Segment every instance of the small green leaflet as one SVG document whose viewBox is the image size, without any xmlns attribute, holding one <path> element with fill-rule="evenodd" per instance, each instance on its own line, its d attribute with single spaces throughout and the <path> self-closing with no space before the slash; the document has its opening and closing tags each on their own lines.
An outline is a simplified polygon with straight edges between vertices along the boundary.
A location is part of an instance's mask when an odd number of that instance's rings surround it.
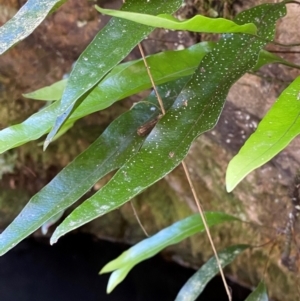
<svg viewBox="0 0 300 301">
<path fill-rule="evenodd" d="M 42 1 L 32 0 L 28 0 L 17 13 L 15 16 L 2 26 L 0 28 L 0 55 L 2 54 L 14 45 L 28 36 L 35 30 L 46 17 L 49 13 L 63 4 L 67 0 L 46 0 Z"/>
<path fill-rule="evenodd" d="M 150 15 L 131 12 L 127 12 L 118 10 L 104 9 L 96 5 L 96 9 L 100 12 L 104 14 L 112 16 L 117 17 L 136 22 L 140 24 L 161 28 L 173 30 L 182 30 L 195 32 L 216 33 L 239 33 L 256 34 L 257 31 L 256 26 L 252 23 L 240 25 L 237 24 L 232 21 L 222 18 L 211 18 L 200 15 L 197 15 L 190 19 L 184 21 L 180 21 L 171 15 L 165 14 L 161 14 L 157 16 Z"/>
<path fill-rule="evenodd" d="M 204 289 L 210 280 L 214 277 L 219 273 L 219 267 L 217 264 L 215 256 L 213 256 L 187 281 L 181 289 L 176 298 L 175 301 L 193 301 L 197 299 Z M 223 268 L 229 264 L 242 252 L 250 246 L 248 245 L 235 245 L 227 248 L 217 253 L 222 267 Z"/>
<path fill-rule="evenodd" d="M 37 100 L 50 101 L 56 101 L 61 99 L 62 95 L 67 83 L 67 79 L 63 79 L 49 86 L 46 86 L 42 88 L 35 91 L 24 94 L 23 95 L 24 97 Z"/>
<path fill-rule="evenodd" d="M 261 281 L 256 289 L 249 295 L 245 301 L 269 301 L 268 295 L 267 294 L 267 290 L 265 285 L 263 281 Z"/>
<path fill-rule="evenodd" d="M 277 63 L 281 64 L 294 68 L 300 69 L 300 66 L 293 63 L 287 61 L 283 59 L 275 54 L 262 49 L 260 53 L 259 58 L 256 65 L 253 69 L 255 72 L 263 66 L 267 64 Z"/>
<path fill-rule="evenodd" d="M 104 273 L 113 272 L 109 280 L 107 291 L 109 293 L 122 281 L 133 267 L 142 261 L 153 256 L 168 246 L 175 244 L 196 233 L 203 232 L 205 229 L 203 222 L 199 214 L 195 214 L 175 223 L 169 227 L 165 228 L 156 234 L 140 242 L 123 253 L 117 258 L 105 265 L 99 273 Z M 224 222 L 233 221 L 237 221 L 238 219 L 232 216 L 219 212 L 206 212 L 205 214 L 207 225 L 210 227 Z"/>
<path fill-rule="evenodd" d="M 242 179 L 252 171 L 261 166 L 270 160 L 288 145 L 296 136 L 300 134 L 300 77 L 298 77 L 285 89 L 271 108 L 259 124 L 256 130 L 247 140 L 236 156 L 229 163 L 226 174 L 226 183 L 227 191 L 231 192 Z"/>
</svg>

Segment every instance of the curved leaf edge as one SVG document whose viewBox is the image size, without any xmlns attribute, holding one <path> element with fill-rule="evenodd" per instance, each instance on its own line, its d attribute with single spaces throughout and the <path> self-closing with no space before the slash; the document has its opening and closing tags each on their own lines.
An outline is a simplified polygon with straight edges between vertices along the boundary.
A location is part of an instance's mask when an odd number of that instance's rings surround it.
<svg viewBox="0 0 300 301">
<path fill-rule="evenodd" d="M 109 280 L 107 288 L 107 292 L 110 292 L 123 280 L 133 267 L 142 261 L 154 256 L 166 247 L 177 243 L 197 233 L 205 231 L 205 228 L 202 220 L 199 214 L 194 214 L 163 229 L 154 235 L 138 243 L 107 264 L 101 269 L 100 274 L 111 272 L 113 272 Z M 215 226 L 224 222 L 241 221 L 235 217 L 222 212 L 206 212 L 205 215 L 206 221 L 209 227 Z"/>
<path fill-rule="evenodd" d="M 270 109 L 260 122 L 256 130 L 245 142 L 239 151 L 238 154 L 233 157 L 229 163 L 226 172 L 226 188 L 227 192 L 231 192 L 248 174 L 270 161 L 275 156 L 285 148 L 296 136 L 300 134 L 300 127 L 297 127 L 298 122 L 300 126 L 300 89 L 296 89 L 296 87 L 300 87 L 300 75 L 283 91 Z M 285 116 L 284 113 L 287 109 L 294 110 L 290 103 L 286 109 L 283 108 L 287 98 L 291 101 L 293 101 L 299 110 L 294 112 L 294 116 Z M 272 138 L 273 133 L 280 134 L 277 139 Z M 280 105 L 280 109 L 277 109 Z"/>
<path fill-rule="evenodd" d="M 202 292 L 210 280 L 214 277 L 219 273 L 219 267 L 216 260 L 216 256 L 213 256 L 198 269 L 187 281 L 182 287 L 177 295 L 175 301 L 195 301 Z M 235 260 L 235 258 L 241 254 L 245 250 L 252 246 L 244 244 L 239 244 L 230 246 L 218 252 L 218 256 L 222 269 L 223 269 L 228 265 Z"/>
<path fill-rule="evenodd" d="M 122 18 L 145 25 L 155 27 L 163 28 L 171 30 L 185 30 L 195 32 L 218 33 L 242 33 L 255 35 L 257 31 L 255 24 L 251 23 L 240 25 L 230 20 L 222 18 L 211 18 L 200 15 L 197 15 L 192 18 L 187 20 L 181 21 L 168 14 L 162 14 L 155 16 L 147 14 L 143 14 L 109 9 L 105 9 L 95 5 L 96 10 L 100 13 L 115 17 Z"/>
</svg>

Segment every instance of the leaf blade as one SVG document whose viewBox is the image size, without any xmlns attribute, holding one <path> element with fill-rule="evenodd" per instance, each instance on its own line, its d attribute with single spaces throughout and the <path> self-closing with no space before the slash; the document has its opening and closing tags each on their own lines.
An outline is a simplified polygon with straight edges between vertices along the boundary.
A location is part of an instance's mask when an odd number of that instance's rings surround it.
<svg viewBox="0 0 300 301">
<path fill-rule="evenodd" d="M 113 18 L 96 36 L 93 40 L 80 56 L 71 72 L 67 85 L 61 100 L 61 109 L 63 113 L 57 117 L 54 126 L 48 135 L 44 144 L 44 149 L 48 146 L 61 127 L 65 122 L 71 113 L 82 101 L 85 95 L 115 66 L 128 55 L 133 48 L 154 29 L 143 25 L 138 27 L 126 20 L 117 19 Z M 142 0 L 128 0 L 122 7 L 122 9 L 140 12 L 154 13 L 162 9 L 171 13 L 177 9 L 181 4 L 181 0 L 170 0 L 162 2 L 155 0 L 145 4 Z"/>
<path fill-rule="evenodd" d="M 267 290 L 265 285 L 263 281 L 261 281 L 256 289 L 249 295 L 245 301 L 269 301 L 268 295 L 267 294 Z"/>
<path fill-rule="evenodd" d="M 151 69 L 153 79 L 157 85 L 163 84 L 167 81 L 176 80 L 177 78 L 192 74 L 204 56 L 206 54 L 214 48 L 215 42 L 201 42 L 193 45 L 183 50 L 166 51 L 156 54 L 147 56 L 147 62 Z M 98 90 L 105 90 L 105 86 L 104 82 L 110 79 L 111 82 L 120 82 L 123 84 L 126 77 L 133 77 L 133 81 L 125 83 L 127 87 L 132 82 L 143 79 L 143 83 L 136 87 L 136 92 L 140 92 L 143 88 L 148 90 L 149 86 L 149 81 L 146 80 L 148 75 L 145 73 L 144 64 L 142 59 L 140 59 L 121 64 L 112 69 L 112 70 L 91 92 L 92 95 L 90 95 L 83 101 L 88 102 L 90 97 L 97 93 Z M 37 100 L 50 101 L 55 101 L 60 100 L 67 83 L 67 79 L 63 79 L 52 84 L 31 92 L 22 95 L 25 97 Z M 257 62 L 252 71 L 256 71 L 267 64 L 277 63 L 288 66 L 292 68 L 300 69 L 300 66 L 285 60 L 273 53 L 262 49 L 259 54 L 259 57 Z M 123 96 L 118 96 L 117 100 L 131 95 L 125 92 Z M 127 90 L 123 86 L 113 90 Z M 135 90 L 131 90 L 132 95 Z M 90 105 L 94 107 L 96 105 L 92 104 Z M 108 94 L 106 90 L 104 94 Z"/>
<path fill-rule="evenodd" d="M 63 79 L 49 86 L 44 87 L 40 89 L 24 94 L 23 95 L 24 97 L 37 100 L 50 101 L 57 101 L 61 99 L 64 90 L 66 86 L 67 80 L 68 79 Z"/>
<path fill-rule="evenodd" d="M 113 69 L 111 73 L 107 75 L 87 97 L 71 115 L 66 124 L 72 123 L 85 116 L 92 113 L 106 108 L 123 98 L 151 87 L 151 84 L 147 72 L 144 67 L 142 60 L 138 60 L 133 62 L 122 64 Z M 147 57 L 149 66 L 152 66 L 154 79 L 158 85 L 192 74 L 205 54 L 209 52 L 215 44 L 203 42 L 184 50 L 172 52 L 165 52 Z M 23 144 L 29 141 L 37 139 L 48 132 L 55 121 L 56 116 L 62 112 L 58 101 L 34 114 L 22 123 L 7 128 L 0 131 L 0 153 L 12 148 Z M 64 88 L 63 82 L 58 82 L 52 85 L 56 89 L 59 85 L 61 93 Z M 31 92 L 41 98 L 44 93 L 43 91 L 35 91 Z M 57 91 L 51 91 L 51 99 Z M 48 97 L 43 97 L 44 100 L 50 99 Z"/>
<path fill-rule="evenodd" d="M 255 65 L 259 53 L 265 42 L 253 36 L 241 35 L 226 35 L 203 59 L 191 79 L 183 89 L 166 115 L 162 117 L 145 141 L 139 152 L 121 167 L 108 184 L 77 208 L 57 227 L 51 239 L 51 243 L 55 243 L 59 237 L 76 228 L 108 212 L 117 208 L 163 177 L 179 165 L 187 154 L 191 144 L 200 134 L 212 128 L 217 121 L 222 110 L 227 93 L 231 85 L 241 76 Z M 275 30 L 274 26 L 276 19 L 285 14 L 285 6 L 281 4 L 267 5 L 260 5 L 260 10 L 256 10 L 256 14 L 245 11 L 240 18 L 258 18 L 262 25 L 260 33 L 269 39 L 273 37 Z M 218 57 L 219 51 L 226 49 L 226 57 Z M 259 17 L 254 17 L 259 14 Z"/>
<path fill-rule="evenodd" d="M 300 88 L 300 77 L 298 77 L 285 89 L 271 108 L 259 124 L 256 130 L 247 140 L 238 153 L 229 163 L 226 173 L 226 187 L 228 192 L 232 191 L 250 172 L 261 166 L 270 160 L 290 143 L 296 136 L 300 134 Z"/>
<path fill-rule="evenodd" d="M 67 0 L 43 0 L 45 1 L 28 0 L 17 13 L 17 14 L 10 19 L 10 20 L 0 27 L 0 55 L 2 54 L 14 45 L 20 41 L 24 39 L 31 34 L 34 30 L 47 16 L 57 5 L 63 4 Z"/>
<path fill-rule="evenodd" d="M 285 65 L 292 68 L 300 69 L 300 66 L 285 60 L 282 58 L 273 53 L 267 51 L 263 49 L 260 53 L 259 58 L 256 65 L 253 69 L 255 71 L 256 71 L 266 64 L 276 63 Z"/>
<path fill-rule="evenodd" d="M 157 16 L 131 12 L 125 12 L 117 10 L 108 9 L 104 9 L 96 5 L 96 9 L 100 12 L 104 14 L 116 17 L 122 18 L 145 25 L 173 30 L 184 30 L 196 32 L 217 33 L 241 33 L 256 34 L 256 27 L 253 23 L 241 25 L 236 24 L 232 21 L 222 18 L 211 18 L 200 15 L 197 15 L 190 19 L 184 21 L 180 21 L 171 15 L 165 14 L 161 14 Z"/>
<path fill-rule="evenodd" d="M 101 178 L 108 173 L 118 168 L 133 155 L 137 152 L 145 137 L 141 137 L 137 135 L 137 128 L 146 122 L 156 117 L 159 113 L 157 107 L 157 100 L 153 93 L 145 101 L 136 105 L 129 111 L 123 114 L 111 124 L 104 132 L 87 150 L 82 153 L 71 163 L 60 172 L 54 179 L 32 198 L 17 217 L 0 235 L 0 255 L 2 255 L 27 236 L 37 229 L 54 216 L 71 205 L 85 193 Z M 161 93 L 171 90 L 177 91 L 184 85 L 187 79 L 182 79 L 158 88 Z M 174 95 L 178 94 L 173 92 L 168 95 L 165 99 L 165 106 L 168 107 L 174 102 Z"/>
<path fill-rule="evenodd" d="M 145 239 L 124 252 L 118 257 L 105 265 L 100 272 L 101 274 L 114 271 L 108 284 L 107 291 L 110 292 L 122 281 L 133 267 L 139 263 L 155 255 L 168 246 L 178 243 L 188 237 L 205 230 L 204 224 L 199 214 L 195 214 L 177 222 L 166 228 L 165 228 L 154 235 Z M 230 221 L 236 221 L 239 219 L 221 212 L 207 212 L 205 215 L 208 227 Z"/>
<path fill-rule="evenodd" d="M 175 300 L 176 301 L 193 301 L 197 299 L 204 289 L 210 280 L 214 277 L 219 273 L 219 267 L 216 261 L 216 257 L 211 257 L 197 272 L 192 275 L 180 290 Z M 235 245 L 227 248 L 217 253 L 222 267 L 223 268 L 229 264 L 242 252 L 250 246 L 248 245 Z"/>
</svg>

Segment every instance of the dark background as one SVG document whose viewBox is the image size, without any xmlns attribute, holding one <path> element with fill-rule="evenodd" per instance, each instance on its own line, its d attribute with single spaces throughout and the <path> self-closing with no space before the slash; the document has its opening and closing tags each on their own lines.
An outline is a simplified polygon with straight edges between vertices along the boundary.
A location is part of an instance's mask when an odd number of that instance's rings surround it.
<svg viewBox="0 0 300 301">
<path fill-rule="evenodd" d="M 164 260 L 161 256 L 156 256 L 137 265 L 126 278 L 110 295 L 106 295 L 106 290 L 109 274 L 99 276 L 98 273 L 103 266 L 124 251 L 128 246 L 97 240 L 93 236 L 85 234 L 71 234 L 61 239 L 54 246 L 50 246 L 47 240 L 30 238 L 22 242 L 15 248 L 0 258 L 0 301 L 7 301 L 86 301 L 115 301 L 119 300 L 123 301 L 174 300 L 179 290 L 186 281 L 195 271 Z M 220 277 L 216 277 L 207 287 L 204 293 L 196 300 L 222 301 L 227 299 Z M 233 301 L 244 300 L 250 291 L 228 282 L 233 290 Z"/>
</svg>

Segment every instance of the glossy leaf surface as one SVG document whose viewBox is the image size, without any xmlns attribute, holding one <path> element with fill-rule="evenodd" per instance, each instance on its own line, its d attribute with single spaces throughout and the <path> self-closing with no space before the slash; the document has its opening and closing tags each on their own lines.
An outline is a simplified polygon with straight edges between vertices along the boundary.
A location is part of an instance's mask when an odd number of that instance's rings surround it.
<svg viewBox="0 0 300 301">
<path fill-rule="evenodd" d="M 265 285 L 264 282 L 260 282 L 257 288 L 249 295 L 245 301 L 269 301 L 269 299 L 267 294 L 267 290 Z"/>
<path fill-rule="evenodd" d="M 288 145 L 300 132 L 300 77 L 297 77 L 283 92 L 259 124 L 256 130 L 247 140 L 236 156 L 229 163 L 226 174 L 226 183 L 227 191 L 232 191 L 241 180 L 248 174 L 255 169 L 261 166 L 270 160 Z"/>
<path fill-rule="evenodd" d="M 44 148 L 50 143 L 61 127 L 65 122 L 73 110 L 82 102 L 88 92 L 115 66 L 129 54 L 131 50 L 154 29 L 143 25 L 138 26 L 131 22 L 117 18 L 113 18 L 96 36 L 90 44 L 80 56 L 71 72 L 67 85 L 61 100 L 60 107 L 61 114 L 57 118 L 54 126 L 45 141 Z M 163 11 L 169 13 L 173 13 L 181 4 L 182 0 L 165 0 L 167 1 L 153 0 L 147 3 L 143 0 L 127 0 L 121 9 L 125 10 L 153 14 Z"/>
<path fill-rule="evenodd" d="M 227 19 L 221 18 L 211 18 L 200 15 L 197 15 L 190 19 L 184 21 L 180 21 L 171 15 L 167 14 L 161 14 L 157 16 L 150 15 L 131 12 L 119 11 L 120 10 L 103 9 L 96 5 L 96 9 L 100 12 L 104 14 L 117 17 L 136 22 L 140 24 L 161 28 L 173 30 L 182 30 L 195 32 L 218 33 L 241 33 L 256 34 L 257 29 L 253 23 L 240 25 L 233 22 Z"/>
<path fill-rule="evenodd" d="M 91 92 L 87 97 L 71 115 L 64 126 L 66 126 L 87 115 L 106 108 L 119 100 L 151 87 L 151 83 L 143 62 L 139 59 L 138 61 L 130 62 L 115 67 Z M 204 55 L 210 51 L 215 44 L 203 42 L 181 51 L 169 51 L 153 55 L 147 58 L 147 62 L 151 68 L 154 79 L 157 85 L 177 79 L 186 75 L 191 75 L 197 67 Z M 49 131 L 51 127 L 54 123 L 57 115 L 61 113 L 59 102 L 56 102 L 34 114 L 22 123 L 7 128 L 0 131 L 0 153 L 12 148 L 23 144 L 29 141 L 37 139 Z M 64 82 L 59 82 L 49 87 L 45 88 L 48 90 L 54 86 L 47 99 L 57 96 L 57 88 L 62 93 L 64 89 Z M 30 93 L 41 99 L 46 98 L 42 90 Z"/>
<path fill-rule="evenodd" d="M 168 51 L 148 56 L 146 61 L 151 68 L 153 79 L 158 85 L 178 78 L 187 75 L 191 75 L 196 69 L 204 55 L 210 51 L 214 46 L 215 42 L 201 42 L 183 50 L 177 51 Z M 100 97 L 98 93 L 105 93 L 106 98 L 110 98 L 106 95 L 111 91 L 120 90 L 124 90 L 124 95 L 129 96 L 134 90 L 128 89 L 128 85 L 139 83 L 135 88 L 137 93 L 144 89 L 150 88 L 150 84 L 142 60 L 137 60 L 126 63 L 123 63 L 117 66 L 92 90 L 90 95 L 84 101 L 84 103 L 89 102 L 92 97 Z M 60 100 L 67 83 L 67 79 L 63 79 L 51 85 L 23 95 L 24 97 L 38 100 L 51 101 Z M 294 68 L 300 69 L 300 66 L 285 60 L 275 54 L 262 49 L 259 54 L 258 60 L 253 69 L 255 71 L 267 64 L 278 63 Z M 76 111 L 77 116 L 82 106 L 81 104 Z M 88 106 L 96 107 L 96 104 L 88 104 Z M 116 95 L 115 98 L 119 99 L 122 96 Z M 107 100 L 108 103 L 112 103 L 112 100 Z M 106 84 L 109 79 L 110 85 Z M 119 85 L 124 83 L 124 87 Z M 126 79 L 131 78 L 127 82 Z"/>
<path fill-rule="evenodd" d="M 152 55 L 147 57 L 147 62 L 151 69 L 155 83 L 159 85 L 186 75 L 191 75 L 196 69 L 204 55 L 210 51 L 215 46 L 215 42 L 201 42 L 183 50 L 175 51 L 167 51 Z M 83 102 L 88 103 L 92 97 L 100 97 L 98 93 L 105 93 L 107 99 L 110 97 L 106 95 L 111 91 L 120 90 L 124 90 L 124 95 L 128 96 L 135 91 L 127 88 L 129 84 L 133 84 L 140 83 L 135 88 L 137 93 L 144 89 L 148 89 L 150 84 L 142 60 L 135 60 L 127 63 L 123 63 L 117 66 L 92 90 L 90 95 Z M 63 79 L 51 85 L 23 95 L 24 97 L 39 100 L 49 101 L 60 100 L 67 83 L 67 79 Z M 300 66 L 285 60 L 275 54 L 262 49 L 259 54 L 258 61 L 252 70 L 256 71 L 267 64 L 277 63 L 294 68 L 300 69 Z M 79 112 L 82 106 L 75 110 L 76 115 L 81 115 Z M 96 107 L 96 104 L 89 104 L 86 106 Z M 115 98 L 119 99 L 122 96 L 116 95 Z M 103 83 L 109 80 L 110 85 Z M 113 103 L 113 100 L 107 100 L 108 103 Z M 126 81 L 129 77 L 131 79 Z"/>
<path fill-rule="evenodd" d="M 199 214 L 195 214 L 175 223 L 169 227 L 165 228 L 156 234 L 140 242 L 121 254 L 118 258 L 114 259 L 103 267 L 100 273 L 105 273 L 114 271 L 110 278 L 107 289 L 108 293 L 112 291 L 126 276 L 131 269 L 140 262 L 153 256 L 168 246 L 175 244 L 197 233 L 206 230 Z M 221 212 L 208 212 L 205 214 L 207 223 L 209 227 L 225 222 L 238 220 L 234 217 Z"/>
<path fill-rule="evenodd" d="M 175 301 L 192 301 L 196 300 L 203 291 L 206 286 L 210 280 L 216 276 L 220 272 L 218 264 L 217 266 L 216 258 L 212 257 L 191 277 L 189 279 L 184 285 L 181 289 L 176 298 Z M 242 252 L 250 246 L 246 245 L 235 245 L 227 248 L 217 253 L 222 267 L 223 268 L 229 264 Z"/>
<path fill-rule="evenodd" d="M 66 1 L 58 0 L 43 0 L 39 1 L 35 0 L 28 0 L 17 13 L 17 14 L 10 19 L 10 20 L 0 27 L 0 55 L 2 54 L 14 45 L 25 38 L 32 33 L 35 29 L 46 17 L 54 8 L 62 4 Z"/>
<path fill-rule="evenodd" d="M 224 36 L 208 54 L 204 57 L 196 71 L 179 95 L 173 105 L 161 119 L 145 141 L 140 151 L 127 162 L 115 175 L 110 182 L 71 213 L 55 231 L 51 239 L 52 243 L 56 242 L 58 238 L 70 231 L 120 206 L 162 178 L 180 164 L 187 154 L 192 143 L 200 134 L 214 127 L 222 110 L 228 92 L 232 84 L 255 65 L 259 53 L 265 42 L 252 35 L 232 34 Z M 259 34 L 269 40 L 273 38 L 275 30 L 274 26 L 277 19 L 286 13 L 284 4 L 265 4 L 244 12 L 239 15 L 236 21 L 243 23 L 254 20 L 259 28 Z"/>
<path fill-rule="evenodd" d="M 59 173 L 54 179 L 32 198 L 13 222 L 0 235 L 0 255 L 5 253 L 24 238 L 33 232 L 54 216 L 74 203 L 92 187 L 101 178 L 108 173 L 120 167 L 132 156 L 138 151 L 145 138 L 137 135 L 137 128 L 146 122 L 156 117 L 159 113 L 157 105 L 156 97 L 152 94 L 143 102 L 136 105 L 129 111 L 125 113 L 115 120 L 92 145 Z M 164 98 L 166 108 L 170 107 L 180 90 L 187 80 L 186 78 L 178 81 L 166 84 L 166 86 L 159 88 L 160 93 L 164 95 L 169 91 L 168 96 Z"/>
<path fill-rule="evenodd" d="M 294 68 L 300 69 L 300 66 L 292 63 L 283 59 L 277 55 L 273 53 L 267 51 L 263 49 L 262 49 L 260 53 L 259 58 L 256 65 L 253 69 L 255 72 L 263 66 L 267 64 L 277 63 L 281 64 Z"/>
<path fill-rule="evenodd" d="M 64 126 L 65 128 L 70 126 L 77 120 L 89 114 L 106 108 L 115 102 L 123 98 L 151 87 L 151 84 L 147 73 L 141 60 L 137 60 L 117 66 L 95 87 L 87 97 L 71 115 Z M 178 51 L 168 51 L 149 56 L 147 60 L 152 72 L 153 78 L 158 85 L 193 73 L 199 64 L 204 55 L 210 51 L 215 44 L 211 42 L 202 42 L 184 50 Z M 34 114 L 21 124 L 14 125 L 0 131 L 0 153 L 12 148 L 37 139 L 48 132 L 55 121 L 56 116 L 61 113 L 59 103 L 56 103 Z M 60 99 L 66 86 L 66 80 L 62 80 L 52 85 L 24 95 L 31 98 L 48 101 Z M 264 50 L 259 53 L 259 59 L 254 69 L 258 69 L 264 64 L 275 62 L 274 56 L 269 62 L 270 55 Z M 288 65 L 291 63 L 282 61 L 278 56 L 276 62 Z"/>
<path fill-rule="evenodd" d="M 63 79 L 49 86 L 44 87 L 35 91 L 29 93 L 23 94 L 24 97 L 38 100 L 49 101 L 56 101 L 61 99 L 62 95 L 67 83 L 67 79 Z"/>
</svg>

